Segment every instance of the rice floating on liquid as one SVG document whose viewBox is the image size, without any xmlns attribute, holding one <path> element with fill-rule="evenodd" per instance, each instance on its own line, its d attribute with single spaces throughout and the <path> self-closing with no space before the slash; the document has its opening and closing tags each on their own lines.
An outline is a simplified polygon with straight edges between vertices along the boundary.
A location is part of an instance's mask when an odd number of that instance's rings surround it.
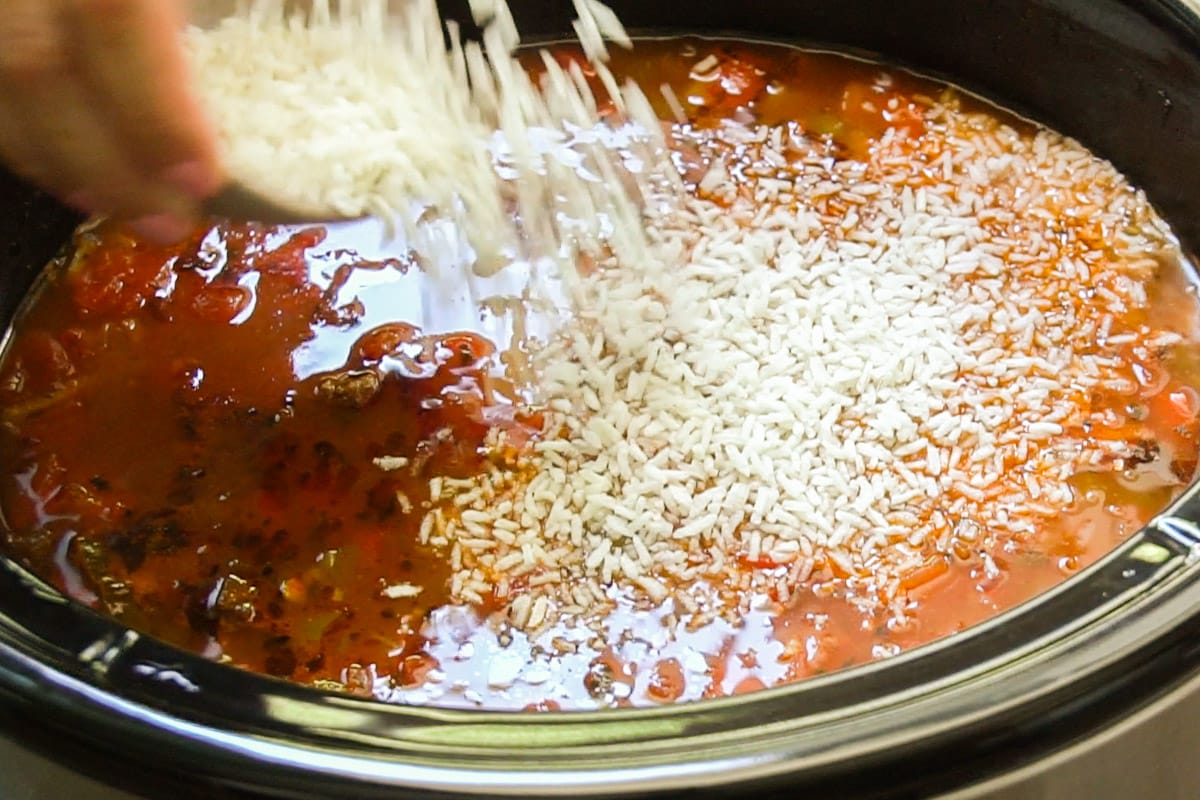
<svg viewBox="0 0 1200 800">
<path fill-rule="evenodd" d="M 846 579 L 857 603 L 904 615 L 905 591 L 946 556 L 1028 536 L 1074 498 L 1070 481 L 1083 471 L 1121 471 L 1145 457 L 1138 442 L 1097 438 L 1091 433 L 1111 411 L 1092 408 L 1094 391 L 1129 391 L 1136 383 L 1134 359 L 1110 353 L 1122 336 L 1151 349 L 1176 345 L 1182 338 L 1145 320 L 1131 330 L 1113 326 L 1146 303 L 1146 280 L 1179 257 L 1176 241 L 1140 193 L 1078 143 L 1044 130 L 1018 131 L 990 116 L 932 102 L 907 108 L 914 132 L 890 131 L 862 162 L 830 159 L 825 145 L 785 124 L 696 129 L 676 125 L 673 148 L 690 156 L 696 192 L 680 209 L 650 223 L 647 259 L 604 262 L 581 282 L 574 324 L 535 355 L 549 409 L 546 435 L 511 465 L 475 481 L 436 483 L 427 540 L 455 555 L 455 597 L 473 603 L 521 582 L 510 616 L 519 627 L 541 628 L 562 613 L 587 616 L 606 604 L 612 584 L 657 603 L 671 597 L 688 613 L 737 617 L 753 589 L 791 598 L 819 567 Z M 1090 210 L 1063 218 L 1064 197 Z"/>
</svg>

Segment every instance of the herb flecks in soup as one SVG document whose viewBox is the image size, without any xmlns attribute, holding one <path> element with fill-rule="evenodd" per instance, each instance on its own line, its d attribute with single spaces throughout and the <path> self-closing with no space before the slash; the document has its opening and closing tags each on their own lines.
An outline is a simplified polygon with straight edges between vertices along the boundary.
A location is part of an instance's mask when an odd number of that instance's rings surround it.
<svg viewBox="0 0 1200 800">
<path fill-rule="evenodd" d="M 453 310 L 407 252 L 380 250 L 376 226 L 268 230 L 220 225 L 173 249 L 152 248 L 108 227 L 85 229 L 17 325 L 2 373 L 0 479 L 8 551 L 72 596 L 148 633 L 251 670 L 399 701 L 546 709 L 669 702 L 748 691 L 887 656 L 959 630 L 1029 598 L 1093 561 L 1139 527 L 1192 480 L 1197 458 L 1197 307 L 1168 228 L 1111 167 L 1074 143 L 933 84 L 863 62 L 760 45 L 677 40 L 643 43 L 613 64 L 656 96 L 686 191 L 676 210 L 649 222 L 650 255 L 644 262 L 583 264 L 572 316 L 555 332 L 498 299 Z M 538 403 L 524 401 L 528 375 L 537 375 Z"/>
</svg>

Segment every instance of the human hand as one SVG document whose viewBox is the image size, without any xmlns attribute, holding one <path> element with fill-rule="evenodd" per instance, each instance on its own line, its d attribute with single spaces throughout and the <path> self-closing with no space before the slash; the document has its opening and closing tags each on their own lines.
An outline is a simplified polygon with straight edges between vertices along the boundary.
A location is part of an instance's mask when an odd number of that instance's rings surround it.
<svg viewBox="0 0 1200 800">
<path fill-rule="evenodd" d="M 189 89 L 186 63 L 178 33 L 184 21 L 184 0 L 7 0 L 0 9 L 0 157 L 11 169 L 84 213 L 109 213 L 130 221 L 136 233 L 164 242 L 184 237 L 197 214 L 200 200 L 216 192 L 221 181 L 213 132 Z"/>
</svg>

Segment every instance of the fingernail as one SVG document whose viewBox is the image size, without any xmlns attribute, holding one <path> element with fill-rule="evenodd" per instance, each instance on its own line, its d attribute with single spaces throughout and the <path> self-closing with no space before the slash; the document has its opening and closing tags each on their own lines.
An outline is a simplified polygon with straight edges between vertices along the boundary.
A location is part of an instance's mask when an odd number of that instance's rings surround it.
<svg viewBox="0 0 1200 800">
<path fill-rule="evenodd" d="M 163 182 L 181 192 L 195 199 L 204 199 L 215 193 L 219 187 L 220 178 L 215 171 L 203 163 L 198 161 L 179 163 L 162 171 L 161 178 Z"/>
<path fill-rule="evenodd" d="M 175 215 L 167 214 L 159 214 L 142 217 L 129 223 L 129 227 L 140 237 L 154 243 L 164 245 L 175 244 L 187 236 L 191 229 L 189 224 Z"/>
</svg>

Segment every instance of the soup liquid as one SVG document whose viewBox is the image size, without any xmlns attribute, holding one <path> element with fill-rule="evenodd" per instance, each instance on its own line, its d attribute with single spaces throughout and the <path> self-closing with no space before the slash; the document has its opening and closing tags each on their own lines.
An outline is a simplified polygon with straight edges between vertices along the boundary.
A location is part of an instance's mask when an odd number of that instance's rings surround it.
<svg viewBox="0 0 1200 800">
<path fill-rule="evenodd" d="M 719 619 L 695 628 L 665 626 L 666 609 L 641 606 L 615 590 L 607 627 L 561 624 L 534 640 L 503 623 L 492 600 L 471 608 L 450 603 L 448 558 L 418 543 L 418 528 L 430 474 L 464 478 L 484 469 L 484 441 L 495 426 L 509 431 L 517 443 L 540 428 L 540 418 L 514 412 L 515 388 L 493 374 L 491 357 L 513 332 L 481 318 L 469 299 L 440 296 L 399 245 L 382 246 L 377 224 L 302 229 L 207 225 L 177 247 L 153 247 L 108 224 L 83 229 L 16 324 L 0 373 L 0 503 L 6 524 L 3 549 L 66 594 L 144 633 L 232 665 L 299 682 L 395 701 L 501 708 L 561 709 L 668 702 L 744 692 L 870 661 L 955 633 L 1032 597 L 1093 562 L 1146 522 L 1190 481 L 1196 463 L 1197 303 L 1180 269 L 1161 269 L 1145 314 L 1189 339 L 1167 358 L 1143 363 L 1147 380 L 1118 406 L 1152 433 L 1160 457 L 1130 472 L 1079 474 L 1074 501 L 1028 539 L 936 560 L 908 586 L 907 623 L 898 625 L 849 601 L 836 574 L 818 569 L 795 598 L 764 598 L 737 624 Z M 911 110 L 950 90 L 898 71 L 834 55 L 726 41 L 674 39 L 640 42 L 632 53 L 615 52 L 614 72 L 640 81 L 666 120 L 673 114 L 656 86 L 669 84 L 694 126 L 790 122 L 826 143 L 831 159 L 864 159 L 885 132 L 920 123 Z M 425 474 L 380 469 L 376 460 L 413 451 L 425 459 Z M 381 378 L 367 367 L 382 353 L 403 354 L 407 365 Z M 424 588 L 414 597 L 380 590 L 410 584 Z M 716 68 L 695 69 L 711 55 Z"/>
</svg>

